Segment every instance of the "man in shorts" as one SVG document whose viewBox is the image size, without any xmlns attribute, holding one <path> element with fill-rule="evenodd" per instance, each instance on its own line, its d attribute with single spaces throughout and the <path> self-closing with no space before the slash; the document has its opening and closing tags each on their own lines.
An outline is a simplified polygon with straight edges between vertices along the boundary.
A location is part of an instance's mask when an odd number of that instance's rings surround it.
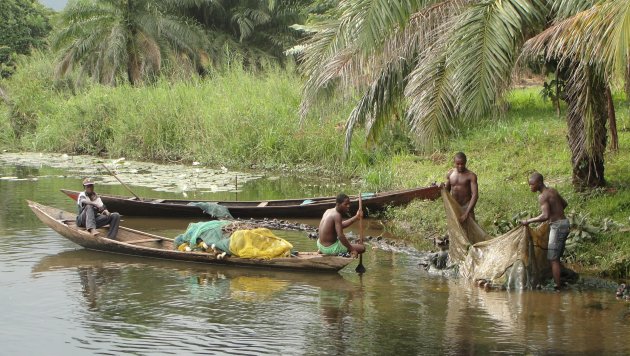
<svg viewBox="0 0 630 356">
<path fill-rule="evenodd" d="M 462 208 L 463 214 L 458 219 L 461 224 L 469 218 L 475 219 L 474 209 L 478 199 L 478 192 L 477 175 L 466 167 L 467 161 L 466 155 L 462 152 L 457 152 L 454 157 L 454 168 L 447 172 L 445 188 L 449 192 Z"/>
<path fill-rule="evenodd" d="M 342 193 L 337 196 L 335 208 L 326 210 L 321 220 L 319 227 L 319 237 L 317 241 L 317 246 L 320 253 L 327 255 L 337 255 L 349 252 L 355 258 L 362 253 L 366 250 L 362 244 L 350 244 L 344 234 L 343 229 L 349 227 L 357 220 L 363 212 L 360 210 L 352 217 L 346 220 L 342 220 L 342 215 L 347 215 L 350 207 L 350 199 L 346 194 Z"/>
<path fill-rule="evenodd" d="M 569 233 L 570 225 L 568 220 L 565 216 L 564 211 L 568 204 L 560 195 L 557 190 L 548 187 L 544 184 L 543 177 L 540 173 L 533 173 L 529 179 L 529 184 L 531 192 L 539 192 L 538 200 L 541 208 L 542 213 L 538 216 L 533 218 L 521 221 L 521 224 L 526 226 L 531 223 L 549 221 L 550 227 L 548 246 L 547 258 L 550 262 L 552 270 L 552 274 L 556 285 L 556 290 L 560 289 L 560 273 L 561 267 L 560 260 L 564 251 L 566 239 Z"/>
</svg>

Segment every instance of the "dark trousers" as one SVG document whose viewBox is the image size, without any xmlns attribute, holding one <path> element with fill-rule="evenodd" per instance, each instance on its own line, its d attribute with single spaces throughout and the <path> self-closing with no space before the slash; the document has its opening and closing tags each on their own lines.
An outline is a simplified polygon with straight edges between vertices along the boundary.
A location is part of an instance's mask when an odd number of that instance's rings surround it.
<svg viewBox="0 0 630 356">
<path fill-rule="evenodd" d="M 107 237 L 111 239 L 115 238 L 116 234 L 117 234 L 120 220 L 120 215 L 117 213 L 111 213 L 109 216 L 101 213 L 97 213 L 94 208 L 90 206 L 86 206 L 77 217 L 76 224 L 80 227 L 84 227 L 88 229 L 94 229 L 102 227 L 109 224 L 110 225 L 109 230 Z"/>
</svg>

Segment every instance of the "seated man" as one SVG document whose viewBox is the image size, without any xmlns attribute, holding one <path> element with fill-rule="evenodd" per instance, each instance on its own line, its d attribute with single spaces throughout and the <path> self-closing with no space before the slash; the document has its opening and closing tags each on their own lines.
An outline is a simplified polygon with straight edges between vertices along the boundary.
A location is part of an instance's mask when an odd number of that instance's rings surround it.
<svg viewBox="0 0 630 356">
<path fill-rule="evenodd" d="M 87 178 L 83 180 L 83 184 L 85 191 L 80 193 L 77 200 L 78 208 L 78 213 L 76 222 L 78 227 L 86 227 L 91 234 L 96 235 L 99 233 L 96 229 L 109 224 L 110 228 L 107 237 L 111 239 L 114 239 L 117 233 L 120 219 L 120 215 L 117 213 L 110 213 L 94 191 L 94 183 L 91 179 Z"/>
<path fill-rule="evenodd" d="M 317 245 L 320 253 L 327 255 L 337 255 L 350 252 L 352 256 L 356 258 L 358 254 L 362 254 L 365 250 L 364 244 L 350 244 L 344 234 L 343 229 L 348 227 L 358 220 L 362 211 L 358 210 L 356 215 L 344 221 L 342 219 L 342 214 L 345 215 L 348 213 L 350 206 L 350 199 L 346 194 L 340 193 L 336 199 L 336 207 L 326 210 L 319 225 L 319 237 L 317 241 Z"/>
</svg>

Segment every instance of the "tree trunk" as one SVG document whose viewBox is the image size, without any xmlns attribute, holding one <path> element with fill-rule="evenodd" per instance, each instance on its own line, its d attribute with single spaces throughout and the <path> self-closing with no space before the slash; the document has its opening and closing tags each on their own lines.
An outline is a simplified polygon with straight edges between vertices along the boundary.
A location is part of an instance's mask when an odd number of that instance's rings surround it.
<svg viewBox="0 0 630 356">
<path fill-rule="evenodd" d="M 595 73 L 588 67 L 576 68 L 566 83 L 567 105 L 568 141 L 571 153 L 573 172 L 572 181 L 575 188 L 580 191 L 588 188 L 604 186 L 606 182 L 604 176 L 604 156 L 607 140 L 606 134 L 607 104 L 605 97 L 601 94 L 605 92 L 606 86 L 602 76 Z"/>
<path fill-rule="evenodd" d="M 135 44 L 132 40 L 128 40 L 127 47 L 127 69 L 128 79 L 132 86 L 134 86 L 139 83 L 141 78 L 140 65 L 140 59 L 137 54 L 137 49 L 135 48 Z"/>
<path fill-rule="evenodd" d="M 561 115 L 560 102 L 560 101 L 559 78 L 559 65 L 560 64 L 556 65 L 555 78 L 555 100 L 556 114 L 559 119 Z"/>
<path fill-rule="evenodd" d="M 609 86 L 607 84 L 605 93 L 607 104 L 608 120 L 609 128 L 611 139 L 611 144 L 610 149 L 615 152 L 619 151 L 618 150 L 618 137 L 616 121 L 616 116 L 612 94 Z"/>
</svg>

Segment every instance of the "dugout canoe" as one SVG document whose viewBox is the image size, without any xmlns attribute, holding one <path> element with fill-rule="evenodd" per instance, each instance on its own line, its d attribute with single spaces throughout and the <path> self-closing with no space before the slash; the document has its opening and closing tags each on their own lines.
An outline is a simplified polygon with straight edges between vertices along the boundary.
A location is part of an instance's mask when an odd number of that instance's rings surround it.
<svg viewBox="0 0 630 356">
<path fill-rule="evenodd" d="M 333 256 L 326 256 L 313 252 L 300 252 L 296 257 L 278 258 L 266 260 L 229 257 L 219 260 L 212 253 L 198 252 L 184 252 L 173 249 L 173 239 L 152 234 L 120 226 L 116 240 L 106 238 L 108 227 L 99 229 L 100 235 L 94 236 L 84 229 L 77 227 L 75 223 L 76 215 L 66 211 L 27 200 L 30 208 L 43 223 L 67 239 L 87 249 L 138 256 L 189 262 L 224 265 L 270 268 L 276 269 L 326 271 L 335 272 L 340 270 L 353 261 L 352 258 Z"/>
<path fill-rule="evenodd" d="M 110 211 L 115 211 L 123 215 L 130 216 L 175 217 L 208 217 L 200 207 L 187 205 L 192 202 L 202 202 L 215 203 L 226 207 L 234 218 L 320 218 L 327 209 L 335 207 L 335 197 L 328 197 L 259 201 L 220 201 L 165 199 L 154 199 L 148 198 L 140 200 L 134 197 L 104 194 L 98 194 Z M 366 212 L 371 213 L 381 211 L 387 207 L 404 205 L 415 199 L 437 199 L 440 195 L 440 188 L 436 186 L 425 187 L 378 193 L 368 196 L 364 194 L 363 199 L 363 205 Z M 79 192 L 63 189 L 61 191 L 76 202 Z M 358 196 L 351 196 L 351 211 L 358 209 Z"/>
</svg>

